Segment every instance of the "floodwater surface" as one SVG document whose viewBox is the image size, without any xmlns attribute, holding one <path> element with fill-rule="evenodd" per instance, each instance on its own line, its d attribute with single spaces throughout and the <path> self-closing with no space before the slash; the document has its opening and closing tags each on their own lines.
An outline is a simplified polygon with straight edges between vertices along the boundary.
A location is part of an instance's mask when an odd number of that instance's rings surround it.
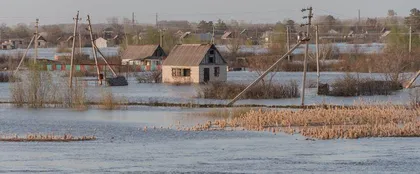
<svg viewBox="0 0 420 174">
<path fill-rule="evenodd" d="M 26 143 L 0 142 L 0 173 L 35 173 L 39 172 L 48 173 L 149 173 L 176 172 L 211 173 L 216 172 L 239 173 L 336 173 L 340 172 L 349 173 L 417 173 L 420 169 L 420 138 L 379 138 L 351 140 L 308 141 L 298 135 L 292 135 L 242 131 L 221 131 L 199 132 L 178 131 L 174 127 L 167 130 L 168 126 L 180 124 L 193 125 L 212 118 L 191 115 L 187 113 L 203 111 L 187 109 L 138 107 L 123 111 L 107 111 L 91 110 L 84 112 L 77 112 L 59 109 L 28 110 L 3 107 L 0 110 L 0 134 L 50 133 L 60 134 L 69 133 L 75 136 L 94 135 L 98 138 L 96 141 L 63 143 Z M 160 126 L 166 127 L 160 130 Z M 146 125 L 148 129 L 144 131 Z"/>
</svg>

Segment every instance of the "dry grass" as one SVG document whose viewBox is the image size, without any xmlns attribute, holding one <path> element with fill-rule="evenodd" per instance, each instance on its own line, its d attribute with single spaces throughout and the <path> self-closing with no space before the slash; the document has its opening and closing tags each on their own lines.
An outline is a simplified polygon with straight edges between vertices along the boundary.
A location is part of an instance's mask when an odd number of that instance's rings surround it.
<svg viewBox="0 0 420 174">
<path fill-rule="evenodd" d="M 119 109 L 126 108 L 127 104 L 128 103 L 126 99 L 120 99 L 114 96 L 112 92 L 108 90 L 103 90 L 101 93 L 101 95 L 99 103 L 99 108 L 105 110 L 115 110 Z"/>
<path fill-rule="evenodd" d="M 292 98 L 299 97 L 299 91 L 297 83 L 294 81 L 292 81 L 287 84 L 264 84 L 260 83 L 256 85 L 243 95 L 242 99 L 273 99 Z M 197 88 L 198 97 L 202 98 L 211 99 L 232 99 L 238 94 L 248 86 L 245 84 L 230 83 L 218 82 L 214 82 L 204 86 Z"/>
<path fill-rule="evenodd" d="M 0 141 L 7 142 L 64 142 L 83 141 L 91 141 L 96 140 L 96 136 L 89 136 L 75 137 L 70 134 L 59 135 L 49 134 L 28 134 L 24 137 L 19 137 L 19 136 L 15 134 L 16 135 L 6 135 L 0 136 Z"/>
<path fill-rule="evenodd" d="M 265 131 L 274 132 L 284 132 L 292 134 L 296 133 L 300 133 L 304 136 L 319 139 L 341 139 L 339 138 L 354 139 L 368 137 L 420 137 L 420 122 L 418 119 L 420 112 L 420 108 L 408 109 L 404 107 L 390 106 L 361 106 L 353 108 L 339 108 L 341 107 L 309 109 L 296 111 L 288 110 L 252 110 L 241 116 L 237 117 L 218 120 L 213 123 L 209 122 L 204 125 L 194 126 L 191 130 L 203 131 L 204 130 L 225 129 L 230 128 L 236 130 Z"/>
<path fill-rule="evenodd" d="M 32 65 L 29 67 L 29 71 L 21 74 L 21 81 L 10 84 L 10 88 L 12 96 L 12 100 L 13 104 L 17 107 L 22 107 L 27 106 L 30 108 L 60 107 L 69 108 L 73 108 L 79 110 L 87 110 L 87 101 L 85 89 L 83 84 L 79 83 L 77 79 L 75 79 L 75 84 L 73 85 L 73 89 L 70 89 L 67 81 L 63 79 L 64 81 L 60 83 L 53 82 L 58 79 L 53 79 L 51 72 L 42 71 L 38 65 Z"/>
</svg>

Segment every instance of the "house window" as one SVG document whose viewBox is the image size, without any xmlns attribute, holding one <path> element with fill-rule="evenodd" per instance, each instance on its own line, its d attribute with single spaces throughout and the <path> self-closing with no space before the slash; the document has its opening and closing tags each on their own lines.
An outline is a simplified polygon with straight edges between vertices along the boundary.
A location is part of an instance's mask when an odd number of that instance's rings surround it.
<svg viewBox="0 0 420 174">
<path fill-rule="evenodd" d="M 215 51 L 214 50 L 210 50 L 209 53 L 209 59 L 208 63 L 215 63 Z"/>
<path fill-rule="evenodd" d="M 21 41 L 19 41 L 19 44 L 23 44 L 23 42 Z"/>
<path fill-rule="evenodd" d="M 190 77 L 191 75 L 191 70 L 189 69 L 173 68 L 172 71 L 172 76 L 175 77 Z"/>
<path fill-rule="evenodd" d="M 214 75 L 215 77 L 219 77 L 220 75 L 220 67 L 214 67 Z"/>
</svg>

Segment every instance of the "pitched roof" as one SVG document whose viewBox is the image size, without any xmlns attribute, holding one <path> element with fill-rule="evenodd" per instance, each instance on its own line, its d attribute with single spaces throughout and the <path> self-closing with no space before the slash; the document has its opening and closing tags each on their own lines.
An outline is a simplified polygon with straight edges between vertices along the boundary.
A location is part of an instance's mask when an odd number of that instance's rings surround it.
<svg viewBox="0 0 420 174">
<path fill-rule="evenodd" d="M 227 39 L 231 36 L 232 32 L 228 31 L 224 33 L 221 38 L 222 39 L 226 40 Z"/>
<path fill-rule="evenodd" d="M 202 61 L 210 48 L 213 47 L 215 48 L 214 45 L 208 44 L 179 44 L 181 45 L 176 45 L 172 50 L 169 55 L 164 62 L 163 65 L 172 66 L 199 66 Z"/>
<path fill-rule="evenodd" d="M 126 48 L 122 55 L 122 59 L 144 59 L 153 56 L 154 53 L 159 46 L 160 45 L 131 45 Z"/>
</svg>

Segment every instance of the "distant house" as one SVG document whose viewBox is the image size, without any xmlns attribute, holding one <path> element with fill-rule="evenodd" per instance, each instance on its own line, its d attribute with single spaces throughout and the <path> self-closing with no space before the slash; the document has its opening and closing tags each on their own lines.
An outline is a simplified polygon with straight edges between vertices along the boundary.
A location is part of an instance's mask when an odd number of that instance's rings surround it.
<svg viewBox="0 0 420 174">
<path fill-rule="evenodd" d="M 165 60 L 162 67 L 162 79 L 164 83 L 205 83 L 215 81 L 227 81 L 227 63 L 217 49 L 214 44 L 181 44 L 174 47 L 171 52 Z"/>
<path fill-rule="evenodd" d="M 12 45 L 13 44 L 8 41 L 6 41 L 1 44 L 1 49 L 4 50 L 9 50 L 13 49 L 14 46 Z"/>
<path fill-rule="evenodd" d="M 183 43 L 184 43 L 184 41 L 190 40 L 195 42 L 204 43 L 210 43 L 212 39 L 212 34 L 208 33 L 198 33 L 184 32 L 180 37 L 180 42 Z"/>
<path fill-rule="evenodd" d="M 166 58 L 166 54 L 160 45 L 131 45 L 133 46 L 128 46 L 122 54 L 122 64 L 125 65 L 155 65 L 161 65 L 163 60 L 165 56 Z"/>
<path fill-rule="evenodd" d="M 108 41 L 105 39 L 101 37 L 97 38 L 95 41 L 95 45 L 99 48 L 107 48 L 108 46 Z"/>
<path fill-rule="evenodd" d="M 43 36 L 39 35 L 37 39 L 38 41 L 39 42 L 35 44 L 38 44 L 38 48 L 46 48 L 47 46 L 47 41 Z"/>
</svg>

